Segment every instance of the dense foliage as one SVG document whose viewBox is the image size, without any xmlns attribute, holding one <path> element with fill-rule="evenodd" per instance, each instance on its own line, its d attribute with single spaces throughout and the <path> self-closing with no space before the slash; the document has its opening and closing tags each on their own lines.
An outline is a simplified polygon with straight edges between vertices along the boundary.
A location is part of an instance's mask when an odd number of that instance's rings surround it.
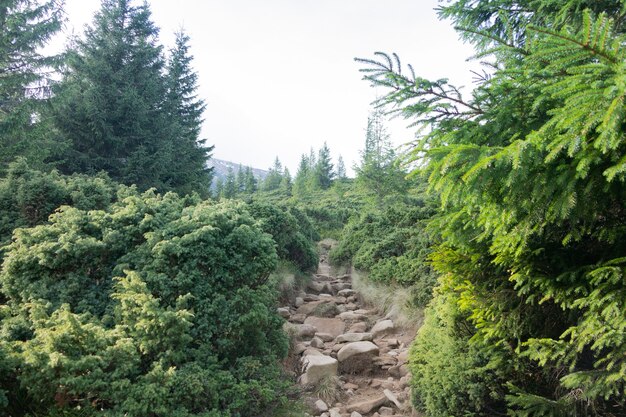
<svg viewBox="0 0 626 417">
<path fill-rule="evenodd" d="M 331 260 L 338 264 L 349 262 L 357 269 L 369 272 L 368 278 L 374 281 L 392 285 L 412 286 L 414 306 L 424 306 L 431 298 L 432 289 L 436 282 L 436 276 L 430 265 L 428 258 L 430 254 L 432 242 L 426 230 L 426 222 L 435 212 L 435 206 L 422 198 L 394 196 L 394 202 L 386 204 L 382 210 L 376 207 L 367 209 L 359 216 L 354 216 L 343 230 L 338 246 L 331 253 Z"/>
<path fill-rule="evenodd" d="M 440 193 L 443 214 L 432 223 L 442 238 L 432 257 L 445 282 L 418 337 L 414 356 L 417 405 L 433 415 L 449 415 L 462 408 L 473 415 L 507 414 L 525 416 L 623 415 L 626 411 L 625 266 L 626 240 L 624 106 L 624 15 L 626 8 L 623 1 L 541 0 L 527 2 L 459 0 L 441 7 L 441 15 L 451 19 L 490 67 L 468 99 L 445 80 L 426 80 L 401 69 L 398 57 L 379 54 L 380 60 L 363 60 L 368 80 L 391 89 L 380 101 L 425 127 L 413 154 L 429 176 L 431 189 Z M 449 356 L 457 359 L 460 384 L 445 384 L 450 364 L 448 357 L 428 354 L 436 334 L 450 338 Z M 442 328 L 442 322 L 470 328 L 469 346 L 464 347 L 466 337 Z M 479 384 L 461 408 L 436 398 L 467 399 L 467 388 Z M 495 388 L 489 373 L 502 364 L 502 372 Z M 449 317 L 458 307 L 462 320 Z M 419 371 L 430 369 L 429 380 Z M 446 310 L 436 306 L 456 304 Z"/>
<path fill-rule="evenodd" d="M 57 0 L 35 2 L 30 0 L 4 0 L 0 4 L 0 174 L 5 176 L 8 165 L 18 156 L 28 157 L 33 165 L 42 167 L 50 156 L 55 153 L 56 142 L 50 131 L 50 124 L 41 118 L 42 104 L 48 96 L 49 81 L 47 69 L 57 61 L 58 57 L 42 55 L 41 49 L 54 34 L 60 29 L 62 21 L 62 11 Z"/>
<path fill-rule="evenodd" d="M 2 349 L 5 353 L 2 372 L 5 411 L 14 416 L 57 409 L 87 409 L 93 414 L 146 416 L 225 415 L 253 415 L 279 400 L 283 391 L 276 359 L 286 354 L 287 342 L 281 328 L 282 320 L 275 312 L 275 292 L 266 282 L 277 261 L 274 239 L 262 231 L 243 203 L 208 203 L 171 194 L 160 196 L 150 191 L 142 195 L 124 186 L 118 192 L 118 200 L 104 210 L 85 210 L 66 206 L 57 210 L 46 224 L 16 231 L 8 248 L 0 280 L 6 303 L 2 310 Z"/>
<path fill-rule="evenodd" d="M 102 6 L 82 39 L 77 39 L 74 46 L 68 51 L 61 82 L 54 89 L 55 95 L 52 101 L 52 117 L 59 132 L 69 143 L 69 148 L 62 155 L 60 167 L 64 173 L 82 173 L 93 174 L 105 170 L 113 180 L 129 185 L 134 184 L 143 190 L 154 187 L 161 191 L 174 190 L 183 193 L 194 191 L 207 196 L 211 175 L 205 166 L 210 148 L 198 139 L 203 103 L 195 97 L 196 77 L 191 69 L 186 36 L 179 33 L 168 63 L 163 56 L 162 48 L 158 43 L 158 29 L 151 20 L 150 10 L 147 3 L 135 7 L 130 0 L 103 0 Z"/>
</svg>

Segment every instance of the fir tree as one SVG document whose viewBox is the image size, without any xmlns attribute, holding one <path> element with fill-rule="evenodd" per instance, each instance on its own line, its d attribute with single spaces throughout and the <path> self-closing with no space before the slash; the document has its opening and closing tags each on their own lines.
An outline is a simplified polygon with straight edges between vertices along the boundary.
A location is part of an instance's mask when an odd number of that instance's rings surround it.
<svg viewBox="0 0 626 417">
<path fill-rule="evenodd" d="M 341 181 L 341 180 L 345 180 L 347 177 L 344 161 L 341 155 L 340 154 L 337 161 L 336 172 L 336 178 Z"/>
<path fill-rule="evenodd" d="M 244 188 L 246 193 L 249 194 L 255 194 L 258 188 L 258 182 L 252 171 L 251 167 L 247 166 L 245 170 L 245 177 Z"/>
<path fill-rule="evenodd" d="M 282 176 L 280 187 L 281 192 L 289 197 L 292 193 L 292 186 L 293 188 L 292 179 L 289 170 L 285 166 Z"/>
<path fill-rule="evenodd" d="M 61 27 L 63 2 L 54 0 L 44 1 L 18 0 L 4 0 L 0 4 L 0 174 L 3 175 L 9 163 L 19 156 L 28 158 L 32 167 L 40 167 L 52 151 L 54 145 L 49 134 L 50 127 L 43 123 L 40 116 L 42 99 L 47 98 L 49 85 L 45 72 L 58 58 L 41 55 L 41 49 Z"/>
<path fill-rule="evenodd" d="M 275 157 L 274 165 L 270 168 L 268 173 L 263 183 L 263 191 L 271 191 L 279 189 L 282 181 L 282 176 L 283 168 L 281 163 L 278 157 Z"/>
<path fill-rule="evenodd" d="M 328 189 L 332 183 L 335 175 L 329 149 L 325 141 L 323 147 L 319 150 L 318 155 L 317 161 L 315 165 L 315 170 L 316 182 L 321 189 Z"/>
<path fill-rule="evenodd" d="M 168 98 L 168 83 L 164 74 L 165 63 L 157 37 L 158 30 L 152 22 L 148 3 L 133 7 L 130 0 L 103 0 L 102 6 L 82 39 L 77 40 L 75 47 L 70 51 L 64 78 L 58 87 L 53 107 L 56 125 L 70 143 L 70 149 L 62 165 L 63 171 L 92 173 L 104 170 L 115 180 L 128 184 L 136 184 L 142 189 L 153 187 L 164 190 L 188 187 L 187 180 L 194 184 L 194 190 L 203 191 L 209 177 L 202 164 L 207 148 L 195 147 L 193 142 L 197 134 L 197 124 L 202 105 L 195 100 L 188 89 L 194 84 L 174 75 L 174 59 L 169 91 L 173 96 L 176 88 L 181 88 L 178 104 Z M 189 167 L 182 167 L 177 164 L 179 146 L 182 153 L 181 158 L 189 163 Z M 171 167 L 177 167 L 175 176 L 170 171 Z M 170 118 L 176 111 L 178 117 Z"/>
<path fill-rule="evenodd" d="M 302 154 L 298 167 L 294 181 L 293 187 L 293 191 L 296 196 L 301 197 L 305 196 L 309 190 L 311 171 L 310 167 L 309 158 L 306 154 Z"/>
<path fill-rule="evenodd" d="M 226 177 L 224 181 L 224 185 L 222 191 L 221 198 L 232 199 L 236 197 L 238 193 L 238 188 L 237 183 L 236 176 L 233 169 L 229 165 Z"/>
<path fill-rule="evenodd" d="M 170 177 L 167 181 L 169 186 L 182 193 L 186 193 L 194 191 L 199 192 L 203 195 L 208 191 L 212 176 L 212 168 L 207 168 L 206 163 L 214 146 L 206 146 L 206 140 L 199 140 L 200 131 L 203 120 L 202 115 L 206 106 L 203 101 L 197 98 L 197 75 L 191 67 L 192 57 L 189 52 L 189 37 L 183 32 L 178 32 L 176 36 L 175 45 L 171 50 L 166 72 L 167 99 L 165 104 L 168 112 L 169 121 L 176 124 L 173 148 L 173 164 L 169 170 Z"/>
</svg>

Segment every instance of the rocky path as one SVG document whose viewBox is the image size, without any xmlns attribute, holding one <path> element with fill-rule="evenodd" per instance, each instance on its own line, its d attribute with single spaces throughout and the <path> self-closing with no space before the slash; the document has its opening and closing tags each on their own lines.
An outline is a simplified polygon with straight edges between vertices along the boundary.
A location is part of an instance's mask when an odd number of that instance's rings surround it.
<svg viewBox="0 0 626 417">
<path fill-rule="evenodd" d="M 333 276 L 327 260 L 327 248 L 324 248 L 317 273 L 305 291 L 300 292 L 294 303 L 278 310 L 289 323 L 285 325 L 297 340 L 292 357 L 299 375 L 298 381 L 305 389 L 308 396 L 306 400 L 311 406 L 314 415 L 324 417 L 411 416 L 408 382 L 409 378 L 407 365 L 408 347 L 416 332 L 396 327 L 391 317 L 383 317 L 375 310 L 369 309 L 363 303 L 359 294 L 353 289 L 350 274 Z"/>
</svg>

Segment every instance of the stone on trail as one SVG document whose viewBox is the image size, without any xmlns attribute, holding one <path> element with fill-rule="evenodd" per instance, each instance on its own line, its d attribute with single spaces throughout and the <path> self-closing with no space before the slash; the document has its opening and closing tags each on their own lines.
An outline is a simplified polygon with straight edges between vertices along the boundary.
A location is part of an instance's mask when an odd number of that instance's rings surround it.
<svg viewBox="0 0 626 417">
<path fill-rule="evenodd" d="M 335 340 L 335 338 L 332 334 L 320 332 L 318 332 L 314 335 L 319 338 L 323 341 L 326 342 L 330 342 L 334 340 Z"/>
<path fill-rule="evenodd" d="M 320 297 L 314 294 L 308 294 L 308 293 L 303 296 L 303 300 L 306 302 L 318 301 Z"/>
<path fill-rule="evenodd" d="M 341 412 L 340 414 L 339 408 L 334 408 L 329 411 L 330 415 L 329 417 L 342 417 Z"/>
<path fill-rule="evenodd" d="M 359 321 L 366 320 L 367 318 L 368 317 L 362 314 L 358 314 L 351 311 L 346 311 L 348 312 L 340 313 L 338 317 L 342 320 L 345 321 Z"/>
<path fill-rule="evenodd" d="M 379 349 L 376 345 L 369 341 L 348 343 L 339 350 L 337 354 L 338 359 L 341 364 L 342 370 L 351 373 L 368 370 L 372 368 L 373 362 L 373 357 L 378 355 Z"/>
<path fill-rule="evenodd" d="M 378 411 L 381 416 L 390 416 L 394 415 L 393 409 L 388 407 L 380 407 Z"/>
<path fill-rule="evenodd" d="M 298 339 L 312 339 L 317 331 L 317 328 L 310 324 L 308 324 L 304 323 L 306 324 L 301 324 L 297 325 L 297 335 Z"/>
<path fill-rule="evenodd" d="M 346 410 L 349 412 L 353 412 L 355 411 L 361 414 L 368 414 L 373 410 L 378 408 L 385 404 L 388 401 L 386 395 L 381 396 L 371 400 L 368 400 L 348 405 Z"/>
<path fill-rule="evenodd" d="M 328 407 L 326 403 L 323 400 L 319 399 L 315 402 L 315 407 L 318 412 L 321 413 L 328 411 Z"/>
<path fill-rule="evenodd" d="M 352 289 L 348 288 L 338 291 L 337 294 L 338 296 L 347 297 L 354 296 L 356 293 L 356 291 Z"/>
<path fill-rule="evenodd" d="M 373 335 L 374 339 L 376 339 L 390 333 L 396 328 L 391 320 L 384 320 L 375 324 L 371 330 L 371 332 Z"/>
<path fill-rule="evenodd" d="M 334 318 L 327 318 L 315 317 L 311 316 L 306 318 L 305 323 L 306 324 L 316 327 L 320 333 L 326 333 L 336 337 L 343 333 L 345 329 L 345 323 L 338 319 Z"/>
<path fill-rule="evenodd" d="M 298 307 L 299 307 L 304 304 L 304 299 L 301 297 L 296 297 L 295 302 L 295 306 Z"/>
<path fill-rule="evenodd" d="M 364 417 L 361 414 L 356 411 L 353 411 L 350 415 L 350 417 Z"/>
<path fill-rule="evenodd" d="M 383 392 L 387 399 L 391 402 L 400 410 L 402 409 L 402 405 L 395 395 L 390 390 L 386 389 Z"/>
<path fill-rule="evenodd" d="M 294 323 L 303 324 L 306 319 L 307 315 L 305 314 L 293 314 L 289 319 L 290 322 Z"/>
<path fill-rule="evenodd" d="M 291 315 L 289 309 L 284 307 L 282 308 L 277 308 L 277 313 L 282 317 L 286 319 L 288 319 L 290 316 Z"/>
<path fill-rule="evenodd" d="M 314 384 L 327 377 L 332 377 L 337 375 L 338 364 L 337 360 L 328 356 L 320 355 L 307 355 L 302 358 L 303 372 L 302 376 L 300 378 L 300 384 L 305 385 Z"/>
<path fill-rule="evenodd" d="M 362 341 L 370 341 L 374 339 L 371 333 L 346 333 L 338 336 L 335 340 L 336 343 L 357 342 Z"/>
<path fill-rule="evenodd" d="M 324 292 L 325 288 L 326 288 L 326 284 L 321 282 L 315 281 L 311 281 L 307 284 L 307 288 L 312 290 L 318 293 L 318 294 Z"/>
<path fill-rule="evenodd" d="M 320 338 L 316 336 L 311 340 L 310 346 L 314 348 L 323 348 L 324 346 L 324 341 Z"/>
<path fill-rule="evenodd" d="M 365 333 L 368 327 L 367 323 L 363 322 L 359 322 L 352 324 L 348 331 L 350 333 Z"/>
</svg>

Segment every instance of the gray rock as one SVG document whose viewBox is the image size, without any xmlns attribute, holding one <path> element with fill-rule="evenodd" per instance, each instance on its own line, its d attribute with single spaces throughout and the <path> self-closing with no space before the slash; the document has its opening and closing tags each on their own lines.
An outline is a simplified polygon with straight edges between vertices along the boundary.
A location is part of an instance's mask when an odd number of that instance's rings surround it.
<svg viewBox="0 0 626 417">
<path fill-rule="evenodd" d="M 300 378 L 300 383 L 303 385 L 314 384 L 324 378 L 328 377 L 337 376 L 338 364 L 336 359 L 323 355 L 307 355 L 302 358 L 303 373 Z"/>
<path fill-rule="evenodd" d="M 378 411 L 381 416 L 392 416 L 394 413 L 392 408 L 386 407 L 380 407 Z"/>
<path fill-rule="evenodd" d="M 326 403 L 322 400 L 320 399 L 315 402 L 315 406 L 316 410 L 320 413 L 324 413 L 324 412 L 328 411 L 328 407 Z"/>
<path fill-rule="evenodd" d="M 324 341 L 320 338 L 316 336 L 311 340 L 310 346 L 314 348 L 323 348 L 324 346 Z"/>
<path fill-rule="evenodd" d="M 348 343 L 340 349 L 337 355 L 340 362 L 345 361 L 357 355 L 378 355 L 379 349 L 375 344 L 369 341 L 360 341 L 358 342 Z"/>
<path fill-rule="evenodd" d="M 304 304 L 304 299 L 301 297 L 296 297 L 295 302 L 295 306 L 298 307 L 299 307 Z"/>
<path fill-rule="evenodd" d="M 316 327 L 310 324 L 300 324 L 295 326 L 297 326 L 297 337 L 302 340 L 303 339 L 310 339 L 314 336 L 317 331 Z"/>
<path fill-rule="evenodd" d="M 361 414 L 356 411 L 353 411 L 350 415 L 350 417 L 364 417 Z"/>
<path fill-rule="evenodd" d="M 326 342 L 330 342 L 334 340 L 336 338 L 332 334 L 320 332 L 318 332 L 314 335 L 319 338 L 323 341 Z"/>
<path fill-rule="evenodd" d="M 376 339 L 390 333 L 396 328 L 391 320 L 383 320 L 374 325 L 375 326 L 371 329 L 371 333 L 373 334 L 374 339 Z"/>
<path fill-rule="evenodd" d="M 338 336 L 335 340 L 336 343 L 357 342 L 362 341 L 370 341 L 374 339 L 371 333 L 346 333 Z"/>
<path fill-rule="evenodd" d="M 368 317 L 362 314 L 358 314 L 351 311 L 347 311 L 343 313 L 340 313 L 338 317 L 342 320 L 345 321 L 359 321 L 366 320 L 367 318 Z"/>
<path fill-rule="evenodd" d="M 361 414 L 368 414 L 373 410 L 378 408 L 385 404 L 388 401 L 385 395 L 381 396 L 371 400 L 368 400 L 353 404 L 347 406 L 347 412 L 353 412 L 355 411 Z"/>
<path fill-rule="evenodd" d="M 338 296 L 347 297 L 353 296 L 357 293 L 352 289 L 347 288 L 339 291 L 337 293 Z"/>
<path fill-rule="evenodd" d="M 277 309 L 277 313 L 282 317 L 286 319 L 288 319 L 290 316 L 291 315 L 289 310 L 290 309 L 282 307 L 284 308 L 279 308 Z"/>
<path fill-rule="evenodd" d="M 334 408 L 329 411 L 330 413 L 330 417 L 342 417 L 340 412 L 339 408 Z"/>
<path fill-rule="evenodd" d="M 391 402 L 400 410 L 402 409 L 402 405 L 395 395 L 390 390 L 386 389 L 383 392 L 387 399 Z"/>
</svg>

